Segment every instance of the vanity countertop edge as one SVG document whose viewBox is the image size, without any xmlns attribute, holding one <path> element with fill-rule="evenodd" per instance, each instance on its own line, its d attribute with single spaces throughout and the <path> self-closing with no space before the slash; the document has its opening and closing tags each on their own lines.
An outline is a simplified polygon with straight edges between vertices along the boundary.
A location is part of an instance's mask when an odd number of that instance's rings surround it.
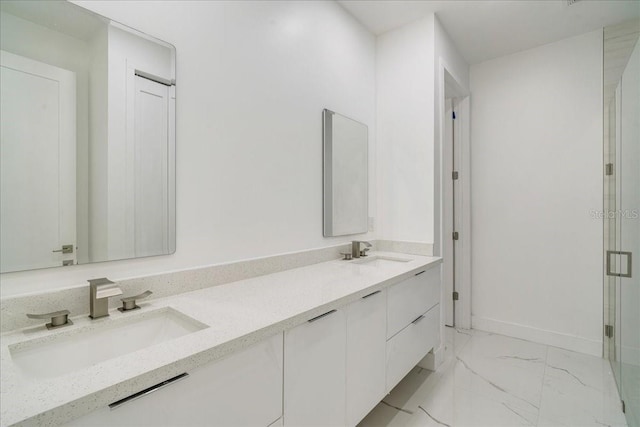
<svg viewBox="0 0 640 427">
<path fill-rule="evenodd" d="M 142 309 L 130 314 L 112 310 L 109 318 L 92 321 L 86 316 L 73 317 L 74 325 L 57 331 L 47 331 L 44 325 L 3 333 L 0 349 L 0 368 L 2 372 L 0 421 L 2 426 L 19 425 L 43 425 L 60 424 L 90 412 L 160 382 L 226 356 L 276 334 L 281 333 L 330 310 L 337 309 L 370 293 L 397 283 L 423 270 L 437 266 L 442 262 L 442 258 L 389 252 L 372 252 L 369 256 L 404 258 L 410 261 L 376 267 L 351 261 L 334 260 L 166 297 L 140 304 Z M 146 314 L 167 308 L 171 308 L 209 326 L 196 332 L 57 377 L 36 380 L 24 378 L 12 359 L 9 347 L 32 340 L 44 339 L 75 330 L 97 328 L 103 323 Z"/>
</svg>

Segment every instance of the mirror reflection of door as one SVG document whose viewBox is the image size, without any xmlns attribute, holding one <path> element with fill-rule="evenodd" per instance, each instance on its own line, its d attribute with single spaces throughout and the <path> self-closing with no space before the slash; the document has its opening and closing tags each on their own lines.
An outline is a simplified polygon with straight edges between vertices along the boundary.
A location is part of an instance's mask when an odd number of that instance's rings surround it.
<svg viewBox="0 0 640 427">
<path fill-rule="evenodd" d="M 168 161 L 169 139 L 168 134 L 171 91 L 173 87 L 141 76 L 135 76 L 134 115 L 127 120 L 132 129 L 134 151 L 133 168 L 133 197 L 132 204 L 133 208 L 134 250 L 136 257 L 162 254 L 168 252 Z"/>
<path fill-rule="evenodd" d="M 56 266 L 62 266 L 64 261 L 75 263 L 76 242 L 76 76 L 73 72 L 1 50 L 1 95 L 1 145 L 0 151 L 1 195 L 0 208 L 1 258 L 1 272 Z M 62 253 L 62 245 L 71 245 L 73 253 Z"/>
</svg>

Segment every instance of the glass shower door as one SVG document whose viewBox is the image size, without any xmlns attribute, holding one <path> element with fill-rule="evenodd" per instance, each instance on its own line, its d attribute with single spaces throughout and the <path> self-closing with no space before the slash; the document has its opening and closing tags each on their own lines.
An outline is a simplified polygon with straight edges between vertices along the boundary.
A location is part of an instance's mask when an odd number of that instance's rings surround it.
<svg viewBox="0 0 640 427">
<path fill-rule="evenodd" d="M 619 168 L 620 184 L 620 209 L 618 221 L 620 225 L 620 252 L 619 256 L 620 290 L 619 302 L 621 379 L 621 396 L 625 404 L 627 417 L 631 426 L 640 426 L 640 271 L 638 259 L 640 255 L 640 86 L 640 44 L 636 43 L 623 74 L 620 84 L 620 164 Z"/>
<path fill-rule="evenodd" d="M 604 30 L 604 88 L 605 160 L 612 165 L 607 164 L 604 184 L 605 196 L 605 260 L 606 269 L 605 282 L 606 322 L 609 326 L 605 332 L 609 339 L 605 354 L 610 359 L 629 426 L 640 426 L 640 194 L 640 44 L 637 39 L 640 34 L 640 21 L 634 20 Z"/>
</svg>

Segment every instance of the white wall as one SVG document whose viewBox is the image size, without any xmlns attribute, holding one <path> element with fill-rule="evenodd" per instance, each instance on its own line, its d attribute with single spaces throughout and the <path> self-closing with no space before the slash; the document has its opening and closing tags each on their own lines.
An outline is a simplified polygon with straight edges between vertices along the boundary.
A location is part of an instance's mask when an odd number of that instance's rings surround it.
<svg viewBox="0 0 640 427">
<path fill-rule="evenodd" d="M 602 221 L 591 218 L 591 210 L 602 210 L 602 31 L 590 33 L 471 66 L 472 234 L 472 310 L 474 327 L 598 355 L 602 352 Z"/>
<path fill-rule="evenodd" d="M 322 108 L 328 108 L 369 125 L 370 135 L 370 164 L 375 164 L 375 38 L 335 2 L 135 2 L 87 1 L 84 6 L 113 19 L 174 44 L 177 50 L 177 248 L 174 255 L 2 275 L 2 296 L 82 284 L 86 279 L 107 276 L 113 280 L 337 244 L 357 238 L 372 239 L 374 234 L 329 238 L 322 237 Z M 373 177 L 370 187 L 370 215 L 375 217 L 376 184 Z"/>
<path fill-rule="evenodd" d="M 379 219 L 378 237 L 382 239 L 434 243 L 434 26 L 435 16 L 431 15 L 423 19 L 383 34 L 377 38 L 376 78 L 376 91 L 378 158 L 378 209 Z"/>
<path fill-rule="evenodd" d="M 384 239 L 437 243 L 439 233 L 440 205 L 434 201 L 439 194 L 440 161 L 439 157 L 441 93 L 440 83 L 445 80 L 440 68 L 444 65 L 466 91 L 468 87 L 469 67 L 434 14 L 381 35 L 377 39 L 376 73 L 378 163 L 378 188 L 379 238 Z"/>
<path fill-rule="evenodd" d="M 435 144 L 434 151 L 436 160 L 434 164 L 434 184 L 435 190 L 434 199 L 435 203 L 434 210 L 434 239 L 436 254 L 443 254 L 442 247 L 442 224 L 441 217 L 443 208 L 441 204 L 444 193 L 440 179 L 443 168 L 441 161 L 441 155 L 444 151 L 444 140 L 441 130 L 445 125 L 445 121 L 442 116 L 445 110 L 444 102 L 445 96 L 445 73 L 448 72 L 458 85 L 457 89 L 464 94 L 468 94 L 469 88 L 469 66 L 456 47 L 437 17 L 435 17 L 434 27 L 435 41 L 434 73 L 435 77 L 434 88 L 434 140 Z"/>
<path fill-rule="evenodd" d="M 106 25 L 97 31 L 90 44 L 91 48 L 90 74 L 89 127 L 89 156 L 88 167 L 89 199 L 88 222 L 89 226 L 88 251 L 88 257 L 79 261 L 84 262 L 95 259 L 108 259 L 108 203 L 107 178 L 108 134 L 108 28 Z"/>
<path fill-rule="evenodd" d="M 460 53 L 438 18 L 435 16 L 435 57 L 434 66 L 438 69 L 439 65 L 443 65 L 459 84 L 463 90 L 468 90 L 469 86 L 469 65 Z M 436 91 L 439 89 L 437 85 Z"/>
</svg>

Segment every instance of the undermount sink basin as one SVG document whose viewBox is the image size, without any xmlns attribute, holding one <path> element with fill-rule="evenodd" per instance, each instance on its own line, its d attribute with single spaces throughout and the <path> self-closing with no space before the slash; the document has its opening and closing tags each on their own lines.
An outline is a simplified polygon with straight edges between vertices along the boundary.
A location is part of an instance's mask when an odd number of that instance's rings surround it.
<svg viewBox="0 0 640 427">
<path fill-rule="evenodd" d="M 405 263 L 410 261 L 410 259 L 395 257 L 376 255 L 357 259 L 351 262 L 355 264 L 359 264 L 376 267 L 380 267 L 393 265 L 397 265 L 400 263 Z"/>
<path fill-rule="evenodd" d="M 132 314 L 130 318 L 115 318 L 115 314 L 101 323 L 67 333 L 63 332 L 56 336 L 50 336 L 16 344 L 9 347 L 12 359 L 24 375 L 35 378 L 51 378 L 75 371 L 130 353 L 201 330 L 207 326 L 171 308 L 164 308 L 149 313 Z"/>
</svg>

